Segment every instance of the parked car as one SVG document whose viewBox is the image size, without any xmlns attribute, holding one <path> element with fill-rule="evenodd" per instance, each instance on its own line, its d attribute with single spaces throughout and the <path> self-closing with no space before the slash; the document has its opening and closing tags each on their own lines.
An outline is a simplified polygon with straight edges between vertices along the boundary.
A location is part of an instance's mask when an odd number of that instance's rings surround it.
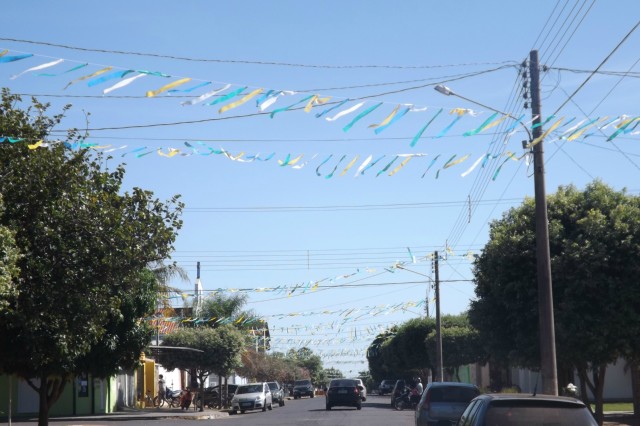
<svg viewBox="0 0 640 426">
<path fill-rule="evenodd" d="M 204 389 L 203 398 L 204 406 L 210 408 L 220 408 L 219 406 L 220 384 L 212 387 L 208 387 Z M 227 384 L 227 396 L 226 401 L 223 401 L 223 406 L 229 406 L 232 399 L 238 386 L 237 384 Z M 196 395 L 194 398 L 195 403 L 198 408 L 201 408 L 202 402 L 200 396 Z M 223 395 L 224 393 L 224 384 L 223 386 Z"/>
<path fill-rule="evenodd" d="M 237 412 L 244 413 L 248 410 L 259 410 L 266 411 L 267 409 L 272 410 L 272 397 L 269 386 L 266 382 L 259 382 L 242 385 L 239 385 L 231 402 L 231 414 L 237 414 Z"/>
<path fill-rule="evenodd" d="M 285 405 L 285 390 L 277 381 L 267 382 L 267 383 L 271 391 L 273 403 L 277 403 L 280 407 Z"/>
<path fill-rule="evenodd" d="M 314 397 L 314 389 L 313 385 L 309 379 L 305 379 L 301 380 L 295 380 L 293 390 L 293 395 L 294 399 L 302 398 L 300 397 L 304 396 L 308 396 L 312 398 Z"/>
<path fill-rule="evenodd" d="M 392 392 L 393 389 L 396 382 L 396 380 L 392 380 L 384 379 L 386 380 L 382 380 L 378 388 L 378 391 L 379 395 L 384 395 Z"/>
<path fill-rule="evenodd" d="M 354 379 L 332 379 L 325 394 L 326 406 L 326 410 L 331 410 L 332 407 L 339 406 L 350 406 L 354 407 L 358 410 L 361 410 L 362 406 L 362 391 L 363 387 Z"/>
<path fill-rule="evenodd" d="M 457 423 L 458 426 L 508 425 L 533 425 L 552 424 L 558 426 L 582 425 L 587 426 L 596 426 L 597 422 L 584 403 L 574 398 L 545 395 L 517 394 L 483 394 L 472 400 Z"/>
<path fill-rule="evenodd" d="M 359 384 L 357 385 L 362 387 L 361 392 L 362 397 L 362 401 L 366 401 L 367 395 L 367 389 L 362 380 L 363 379 L 356 378 L 352 379 L 354 380 Z"/>
<path fill-rule="evenodd" d="M 404 392 L 406 385 L 406 384 L 405 380 L 399 379 L 401 380 L 397 380 L 395 384 L 391 393 L 391 407 L 395 409 L 395 400 Z"/>
<path fill-rule="evenodd" d="M 423 392 L 415 411 L 415 426 L 427 426 L 438 425 L 448 422 L 453 426 L 458 421 L 471 400 L 480 395 L 480 390 L 475 385 L 471 384 L 455 382 L 435 382 L 428 384 Z"/>
</svg>

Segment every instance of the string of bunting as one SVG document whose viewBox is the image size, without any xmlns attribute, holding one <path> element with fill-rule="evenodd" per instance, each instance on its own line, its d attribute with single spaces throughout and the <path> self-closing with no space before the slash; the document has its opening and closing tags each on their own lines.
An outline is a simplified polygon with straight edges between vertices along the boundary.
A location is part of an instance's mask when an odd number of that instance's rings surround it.
<svg viewBox="0 0 640 426">
<path fill-rule="evenodd" d="M 314 116 L 332 123 L 343 117 L 353 117 L 342 129 L 346 133 L 358 123 L 382 106 L 386 102 L 364 101 L 357 99 L 338 99 L 320 94 L 297 93 L 293 91 L 244 86 L 195 79 L 190 77 L 177 77 L 162 72 L 128 69 L 117 69 L 113 66 L 101 67 L 98 69 L 71 80 L 64 86 L 64 90 L 77 83 L 84 82 L 91 88 L 110 82 L 118 81 L 102 91 L 104 95 L 123 88 L 145 77 L 173 80 L 152 90 L 146 90 L 145 95 L 150 98 L 163 94 L 180 93 L 189 94 L 208 89 L 211 84 L 221 85 L 198 95 L 187 101 L 182 101 L 181 106 L 192 106 L 198 104 L 205 106 L 219 106 L 218 113 L 222 114 L 255 100 L 255 109 L 264 114 L 280 100 L 291 98 L 292 103 L 282 107 L 273 109 L 267 114 L 273 119 L 278 113 L 295 110 L 303 110 L 306 114 L 318 107 L 323 108 Z M 611 141 L 621 134 L 640 134 L 635 129 L 640 123 L 640 116 L 632 117 L 622 115 L 611 120 L 607 117 L 585 120 L 561 134 L 569 141 L 592 136 L 616 123 L 616 129 L 606 140 Z M 12 81 L 27 73 L 39 77 L 66 77 L 86 68 L 95 68 L 94 64 L 74 62 L 73 67 L 52 73 L 44 73 L 40 71 L 51 68 L 57 69 L 67 60 L 59 58 L 51 61 L 30 67 L 12 76 Z M 397 104 L 381 120 L 367 125 L 377 135 L 411 113 L 422 113 L 432 109 L 411 104 Z M 478 127 L 462 133 L 464 137 L 476 135 L 496 126 L 504 120 L 514 118 L 494 113 Z M 442 138 L 465 116 L 475 116 L 479 114 L 474 111 L 466 108 L 454 108 L 448 112 L 456 117 L 433 138 Z M 31 53 L 9 54 L 9 49 L 0 51 L 0 64 L 14 62 L 39 57 Z M 161 149 L 142 148 L 128 152 L 140 156 L 147 155 L 155 151 L 159 155 L 170 157 L 183 154 L 181 150 L 170 148 L 166 153 Z M 420 128 L 410 143 L 413 148 L 435 119 L 441 115 L 443 108 L 439 108 Z M 555 130 L 559 130 L 576 119 L 570 119 L 561 125 L 564 118 L 560 118 L 540 137 L 530 142 L 528 148 L 532 147 Z M 524 115 L 509 126 L 508 132 L 516 132 Z M 294 165 L 284 159 L 281 165 Z M 201 154 L 196 151 L 196 155 L 209 155 L 213 152 Z M 405 164 L 413 157 L 407 157 Z M 548 119 L 540 125 L 548 123 Z"/>
</svg>

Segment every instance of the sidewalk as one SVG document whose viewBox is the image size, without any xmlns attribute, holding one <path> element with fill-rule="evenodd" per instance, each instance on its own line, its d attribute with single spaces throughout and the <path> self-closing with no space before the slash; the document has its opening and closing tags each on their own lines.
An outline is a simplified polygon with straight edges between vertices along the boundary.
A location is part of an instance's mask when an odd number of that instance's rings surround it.
<svg viewBox="0 0 640 426">
<path fill-rule="evenodd" d="M 90 415 L 66 416 L 52 416 L 48 419 L 52 422 L 70 421 L 77 422 L 85 420 L 88 421 L 116 421 L 139 420 L 151 420 L 165 418 L 176 418 L 188 420 L 206 420 L 229 417 L 228 411 L 223 411 L 207 409 L 201 412 L 192 409 L 184 411 L 178 408 L 155 408 L 137 409 L 127 408 L 120 411 L 111 413 Z M 38 422 L 37 417 L 16 417 L 11 419 L 13 423 L 23 423 Z M 6 423 L 8 418 L 0 418 L 0 423 Z"/>
</svg>

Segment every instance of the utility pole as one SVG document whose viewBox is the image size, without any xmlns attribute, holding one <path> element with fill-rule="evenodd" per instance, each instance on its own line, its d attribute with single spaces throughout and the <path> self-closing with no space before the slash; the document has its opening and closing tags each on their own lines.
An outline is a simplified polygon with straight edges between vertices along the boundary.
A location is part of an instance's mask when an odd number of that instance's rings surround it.
<svg viewBox="0 0 640 426">
<path fill-rule="evenodd" d="M 435 287 L 436 321 L 436 382 L 443 382 L 443 372 L 442 349 L 441 323 L 440 306 L 439 278 L 438 251 L 434 251 L 434 255 Z"/>
<path fill-rule="evenodd" d="M 536 241 L 537 273 L 540 345 L 541 370 L 544 394 L 558 395 L 558 389 L 553 302 L 547 206 L 544 170 L 544 161 L 543 140 L 533 146 L 534 168 Z M 531 50 L 530 57 L 531 100 L 533 120 L 533 135 L 534 140 L 542 135 L 541 121 L 541 112 L 538 50 Z"/>
</svg>

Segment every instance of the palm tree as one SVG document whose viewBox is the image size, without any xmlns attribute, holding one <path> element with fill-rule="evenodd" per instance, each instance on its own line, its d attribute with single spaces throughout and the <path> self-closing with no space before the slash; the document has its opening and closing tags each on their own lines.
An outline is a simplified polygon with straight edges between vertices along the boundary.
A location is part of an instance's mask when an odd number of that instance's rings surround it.
<svg viewBox="0 0 640 426">
<path fill-rule="evenodd" d="M 184 282 L 189 282 L 190 279 L 186 271 L 175 263 L 170 264 L 166 264 L 160 261 L 157 261 L 150 265 L 149 268 L 156 278 L 158 286 L 158 308 L 163 310 L 172 309 L 170 299 L 172 294 L 182 294 L 181 290 L 175 287 L 170 287 L 169 282 L 174 279 L 177 278 Z"/>
</svg>

